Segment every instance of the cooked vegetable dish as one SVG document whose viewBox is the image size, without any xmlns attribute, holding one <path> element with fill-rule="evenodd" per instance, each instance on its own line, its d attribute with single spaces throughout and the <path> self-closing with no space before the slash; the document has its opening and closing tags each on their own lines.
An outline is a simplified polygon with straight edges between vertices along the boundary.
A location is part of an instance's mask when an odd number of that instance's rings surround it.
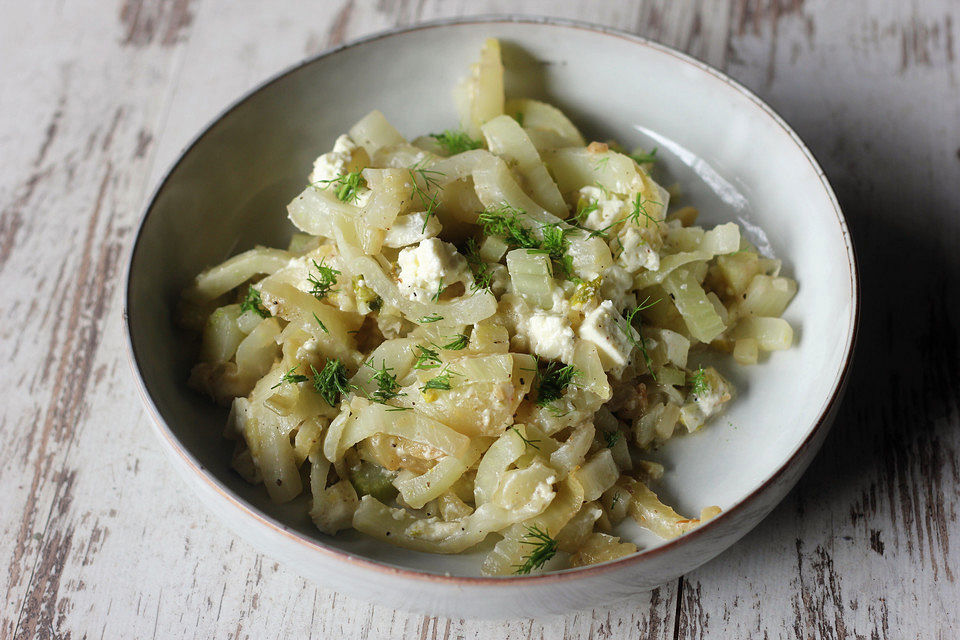
<svg viewBox="0 0 960 640">
<path fill-rule="evenodd" d="M 462 118 L 459 127 L 408 141 L 376 110 L 360 120 L 314 163 L 306 188 L 288 206 L 289 219 L 297 229 L 287 249 L 253 248 L 199 274 L 183 295 L 179 322 L 203 336 L 189 384 L 230 408 L 226 436 L 235 442 L 232 466 L 248 481 L 263 485 L 273 501 L 288 502 L 308 492 L 312 519 L 326 535 L 352 528 L 390 544 L 431 553 L 462 553 L 490 538 L 481 570 L 490 575 L 519 574 L 592 564 L 635 553 L 637 546 L 614 535 L 615 527 L 628 516 L 664 539 L 678 536 L 720 513 L 720 508 L 706 505 L 696 519 L 679 515 L 651 490 L 665 470 L 644 453 L 676 436 L 698 430 L 728 404 L 735 390 L 715 368 L 692 364 L 708 349 L 730 352 L 738 365 L 755 364 L 763 353 L 791 347 L 793 329 L 780 317 L 798 289 L 794 281 L 779 275 L 780 262 L 760 255 L 732 222 L 706 229 L 695 225 L 697 209 L 670 205 L 670 193 L 654 181 L 656 150 L 628 152 L 612 141 L 588 143 L 563 112 L 541 101 L 504 97 L 500 45 L 491 39 L 454 95 Z"/>
</svg>

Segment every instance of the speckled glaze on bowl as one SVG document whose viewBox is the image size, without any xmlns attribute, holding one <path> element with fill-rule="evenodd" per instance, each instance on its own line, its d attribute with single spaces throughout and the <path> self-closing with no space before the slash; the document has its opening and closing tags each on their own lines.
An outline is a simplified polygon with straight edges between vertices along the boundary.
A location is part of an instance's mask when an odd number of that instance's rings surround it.
<svg viewBox="0 0 960 640">
<path fill-rule="evenodd" d="M 564 612 L 621 599 L 671 580 L 716 556 L 757 524 L 793 486 L 822 443 L 835 414 L 850 362 L 859 309 L 857 276 L 851 240 L 834 195 L 819 166 L 793 131 L 766 104 L 726 76 L 676 51 L 627 34 L 577 23 L 530 18 L 494 17 L 432 23 L 372 36 L 315 57 L 277 76 L 233 104 L 188 146 L 158 187 L 147 208 L 129 263 L 125 320 L 136 377 L 161 442 L 175 466 L 204 504 L 253 545 L 325 586 L 393 606 L 458 617 L 503 617 Z M 704 224 L 737 220 L 760 249 L 784 260 L 786 273 L 800 281 L 800 291 L 784 316 L 796 327 L 796 347 L 749 369 L 719 361 L 741 391 L 727 413 L 710 427 L 670 442 L 655 454 L 669 469 L 659 489 L 665 500 L 687 514 L 716 503 L 725 511 L 709 524 L 666 544 L 625 523 L 620 533 L 641 545 L 640 553 L 611 563 L 535 576 L 492 578 L 479 576 L 480 552 L 459 556 L 439 556 L 396 549 L 351 532 L 333 538 L 319 533 L 308 520 L 304 501 L 274 506 L 261 488 L 248 485 L 229 469 L 230 447 L 220 438 L 225 413 L 186 387 L 192 352 L 171 320 L 179 292 L 198 271 L 254 244 L 283 245 L 291 233 L 284 207 L 305 182 L 312 161 L 358 118 L 377 107 L 407 136 L 454 126 L 456 119 L 449 93 L 488 36 L 502 39 L 508 94 L 543 98 L 561 107 L 591 137 L 659 147 L 659 181 L 683 185 L 685 202 L 699 206 Z"/>
</svg>

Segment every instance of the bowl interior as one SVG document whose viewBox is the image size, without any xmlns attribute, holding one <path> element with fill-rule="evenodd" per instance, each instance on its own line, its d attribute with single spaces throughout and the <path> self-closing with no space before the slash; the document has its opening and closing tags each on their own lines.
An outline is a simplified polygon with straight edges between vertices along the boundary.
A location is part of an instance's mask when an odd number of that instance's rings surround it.
<svg viewBox="0 0 960 640">
<path fill-rule="evenodd" d="M 495 36 L 503 40 L 508 95 L 542 98 L 562 108 L 589 137 L 658 148 L 657 177 L 662 184 L 680 183 L 684 202 L 699 207 L 704 225 L 736 220 L 764 252 L 784 260 L 784 272 L 799 281 L 799 293 L 784 315 L 796 329 L 796 346 L 750 368 L 737 367 L 730 358 L 717 359 L 718 367 L 733 380 L 740 392 L 726 414 L 695 434 L 678 438 L 650 455 L 668 466 L 658 492 L 680 512 L 695 515 L 706 505 L 732 506 L 766 481 L 790 456 L 810 432 L 837 384 L 849 347 L 854 318 L 852 259 L 846 231 L 825 181 L 789 131 L 750 96 L 721 77 L 664 48 L 584 28 L 533 23 L 481 23 L 429 26 L 368 40 L 305 64 L 252 94 L 222 116 L 181 158 L 157 193 L 140 232 L 131 263 L 127 309 L 133 352 L 147 391 L 170 431 L 214 482 L 289 529 L 325 545 L 393 565 L 452 575 L 478 575 L 478 556 L 439 557 L 388 547 L 352 533 L 332 538 L 319 533 L 308 520 L 304 503 L 272 505 L 262 488 L 250 486 L 229 469 L 230 445 L 220 437 L 226 413 L 186 387 L 194 352 L 189 337 L 175 328 L 171 319 L 180 291 L 198 271 L 255 244 L 283 246 L 292 230 L 284 206 L 304 185 L 313 159 L 330 148 L 336 136 L 371 109 L 379 109 L 408 137 L 456 126 L 450 90 L 467 69 L 485 38 Z M 661 542 L 626 524 L 622 532 L 648 550 Z"/>
</svg>

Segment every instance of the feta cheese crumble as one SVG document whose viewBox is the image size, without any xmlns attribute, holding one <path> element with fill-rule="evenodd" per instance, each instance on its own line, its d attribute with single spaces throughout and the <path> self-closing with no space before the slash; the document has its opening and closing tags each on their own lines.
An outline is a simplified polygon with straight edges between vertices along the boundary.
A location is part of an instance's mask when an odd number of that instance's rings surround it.
<svg viewBox="0 0 960 640">
<path fill-rule="evenodd" d="M 627 215 L 629 206 L 624 196 L 617 195 L 597 186 L 585 186 L 578 191 L 578 199 L 587 201 L 597 204 L 596 208 L 590 212 L 582 223 L 584 227 L 594 230 L 601 230 L 622 219 Z"/>
<path fill-rule="evenodd" d="M 359 148 L 349 136 L 341 135 L 336 140 L 333 150 L 318 157 L 315 161 L 309 179 L 312 184 L 328 180 L 334 180 L 341 175 L 347 172 L 348 166 L 352 160 L 354 152 Z"/>
<path fill-rule="evenodd" d="M 435 238 L 429 238 L 422 241 L 415 247 L 408 247 L 401 250 L 398 257 L 400 291 L 410 299 L 421 302 L 428 302 L 437 295 L 441 288 L 459 282 L 472 283 L 472 278 L 465 258 L 457 252 L 453 245 Z"/>
<path fill-rule="evenodd" d="M 579 329 L 579 334 L 581 338 L 596 345 L 604 370 L 621 369 L 627 364 L 633 345 L 618 323 L 625 327 L 625 323 L 610 300 L 604 300 L 597 308 L 587 314 Z M 630 331 L 634 332 L 631 326 Z"/>
<path fill-rule="evenodd" d="M 726 380 L 713 368 L 710 367 L 704 370 L 704 389 L 701 393 L 693 394 L 693 399 L 705 418 L 712 416 L 719 412 L 723 404 L 731 399 L 730 387 Z"/>
<path fill-rule="evenodd" d="M 732 399 L 732 389 L 728 382 L 712 367 L 704 368 L 702 387 L 697 393 L 691 392 L 687 399 L 687 403 L 681 408 L 679 419 L 684 426 L 690 431 L 694 431 L 704 424 L 706 420 L 722 411 L 724 404 Z"/>
<path fill-rule="evenodd" d="M 615 264 L 607 268 L 604 272 L 600 288 L 600 292 L 603 297 L 611 301 L 618 310 L 634 306 L 636 302 L 636 296 L 632 291 L 634 286 L 633 277 L 628 271 L 619 265 Z"/>
<path fill-rule="evenodd" d="M 313 169 L 309 177 L 309 183 L 321 188 L 343 175 L 348 173 L 355 154 L 361 148 L 347 135 L 341 135 L 336 140 L 333 150 L 318 157 L 314 162 Z M 371 192 L 370 188 L 362 188 L 358 191 L 356 199 L 353 203 L 359 207 L 365 206 L 370 197 Z"/>
<path fill-rule="evenodd" d="M 619 251 L 617 258 L 617 263 L 630 273 L 636 273 L 642 268 L 653 271 L 659 270 L 660 258 L 658 253 L 637 227 L 628 223 L 623 226 L 618 233 L 618 243 L 614 241 Z"/>
<path fill-rule="evenodd" d="M 574 348 L 574 332 L 565 316 L 540 311 L 536 311 L 527 321 L 527 336 L 531 352 L 540 357 L 553 360 L 559 360 L 567 364 L 572 363 Z"/>
</svg>

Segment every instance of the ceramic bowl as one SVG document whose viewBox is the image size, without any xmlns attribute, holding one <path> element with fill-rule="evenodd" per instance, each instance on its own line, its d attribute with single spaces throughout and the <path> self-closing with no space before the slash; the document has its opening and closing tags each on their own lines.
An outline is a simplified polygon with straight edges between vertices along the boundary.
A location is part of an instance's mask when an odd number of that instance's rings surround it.
<svg viewBox="0 0 960 640">
<path fill-rule="evenodd" d="M 627 34 L 576 23 L 524 18 L 485 18 L 426 24 L 372 36 L 314 57 L 268 81 L 228 108 L 189 145 L 163 179 L 149 203 L 130 260 L 125 314 L 134 369 L 163 447 L 200 500 L 246 540 L 324 586 L 393 606 L 458 617 L 500 617 L 562 612 L 622 599 L 673 579 L 716 556 L 761 521 L 795 483 L 820 446 L 834 416 L 849 367 L 858 314 L 858 285 L 851 239 L 833 193 L 819 166 L 792 129 L 757 97 L 716 70 L 671 49 Z M 628 145 L 657 146 L 660 182 L 682 184 L 684 201 L 699 207 L 703 224 L 736 220 L 763 252 L 783 259 L 785 273 L 799 280 L 799 293 L 784 315 L 796 329 L 796 346 L 747 369 L 721 362 L 740 392 L 726 414 L 699 432 L 672 440 L 654 454 L 668 467 L 658 492 L 682 513 L 696 514 L 703 505 L 721 505 L 722 515 L 683 537 L 665 543 L 625 524 L 620 533 L 641 545 L 640 553 L 606 564 L 527 577 L 490 578 L 479 575 L 480 555 L 439 556 L 400 550 L 349 532 L 333 538 L 320 533 L 309 523 L 304 502 L 272 505 L 262 488 L 249 485 L 229 469 L 230 447 L 221 437 L 225 413 L 185 385 L 193 353 L 171 320 L 179 293 L 196 272 L 254 244 L 284 245 L 292 229 L 285 216 L 285 205 L 304 185 L 313 159 L 370 109 L 378 108 L 408 137 L 455 126 L 456 118 L 450 92 L 489 36 L 503 41 L 507 94 L 544 99 L 562 108 L 591 139 L 615 138 Z"/>
</svg>

